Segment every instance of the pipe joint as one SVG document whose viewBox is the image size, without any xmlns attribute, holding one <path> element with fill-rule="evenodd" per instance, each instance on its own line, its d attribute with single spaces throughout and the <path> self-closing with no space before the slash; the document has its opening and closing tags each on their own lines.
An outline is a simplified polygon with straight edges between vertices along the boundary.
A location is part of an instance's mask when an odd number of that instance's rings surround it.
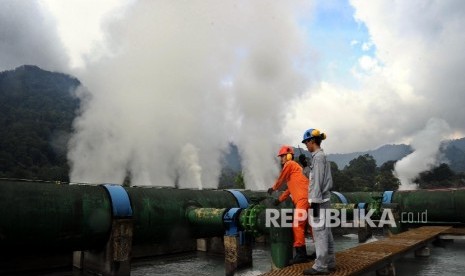
<svg viewBox="0 0 465 276">
<path fill-rule="evenodd" d="M 239 233 L 239 223 L 238 225 L 239 217 L 240 213 L 242 209 L 240 208 L 231 208 L 226 212 L 225 212 L 223 217 L 223 221 L 226 231 L 225 230 L 225 235 L 231 236 L 236 235 Z"/>
<path fill-rule="evenodd" d="M 128 218 L 133 216 L 133 212 L 129 196 L 126 190 L 122 186 L 114 184 L 103 184 L 103 186 L 107 192 L 109 196 L 112 207 L 112 216 L 122 218 Z"/>
<path fill-rule="evenodd" d="M 383 193 L 383 197 L 382 202 L 384 204 L 388 204 L 392 203 L 392 199 L 393 197 L 394 191 L 386 191 Z"/>
<path fill-rule="evenodd" d="M 247 208 L 249 205 L 249 203 L 247 199 L 244 194 L 237 190 L 225 190 L 232 194 L 235 198 L 238 204 L 238 207 L 243 208 Z"/>
<path fill-rule="evenodd" d="M 331 193 L 332 193 L 339 199 L 341 203 L 346 204 L 348 204 L 348 201 L 344 195 L 340 193 L 335 191 L 331 191 Z"/>
<path fill-rule="evenodd" d="M 259 216 L 266 208 L 265 206 L 261 205 L 253 205 L 248 208 L 243 210 L 240 217 L 240 224 L 243 229 L 247 232 L 251 233 L 255 236 L 262 234 L 260 230 Z"/>
</svg>

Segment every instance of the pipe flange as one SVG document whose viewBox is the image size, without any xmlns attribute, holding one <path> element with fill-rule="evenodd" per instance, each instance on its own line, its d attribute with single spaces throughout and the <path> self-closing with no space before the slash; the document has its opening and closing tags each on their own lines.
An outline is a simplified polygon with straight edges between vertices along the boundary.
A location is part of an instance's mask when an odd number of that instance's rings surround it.
<svg viewBox="0 0 465 276">
<path fill-rule="evenodd" d="M 338 197 L 341 202 L 341 203 L 346 204 L 348 204 L 348 201 L 344 195 L 340 193 L 335 191 L 331 191 L 331 193 L 332 193 Z"/>
<path fill-rule="evenodd" d="M 223 216 L 223 221 L 226 231 L 226 235 L 237 235 L 239 231 L 238 218 L 239 215 L 242 209 L 240 208 L 230 208 Z"/>
<path fill-rule="evenodd" d="M 112 217 L 133 217 L 133 212 L 129 196 L 126 190 L 122 186 L 115 184 L 104 184 L 102 185 L 107 192 L 109 196 L 112 207 Z"/>
<path fill-rule="evenodd" d="M 242 208 L 247 208 L 249 205 L 249 203 L 247 199 L 242 192 L 241 192 L 237 190 L 225 190 L 231 193 L 235 198 L 239 206 L 237 207 Z"/>
<path fill-rule="evenodd" d="M 252 205 L 252 206 L 242 211 L 243 213 L 240 217 L 240 223 L 244 231 L 252 233 L 254 236 L 258 236 L 260 233 L 258 230 L 258 223 L 257 225 L 258 216 L 266 207 L 262 205 Z"/>
<path fill-rule="evenodd" d="M 383 193 L 383 197 L 382 202 L 384 204 L 388 204 L 392 203 L 392 202 L 394 191 L 386 191 Z"/>
</svg>

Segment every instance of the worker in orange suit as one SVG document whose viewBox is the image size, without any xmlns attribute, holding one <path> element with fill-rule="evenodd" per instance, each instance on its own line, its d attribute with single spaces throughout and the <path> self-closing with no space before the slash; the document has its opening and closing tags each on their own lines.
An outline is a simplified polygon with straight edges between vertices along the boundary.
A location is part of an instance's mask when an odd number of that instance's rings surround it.
<svg viewBox="0 0 465 276">
<path fill-rule="evenodd" d="M 295 207 L 294 212 L 294 220 L 297 220 L 297 225 L 293 222 L 293 229 L 294 241 L 293 246 L 296 252 L 295 257 L 290 262 L 291 265 L 308 261 L 305 240 L 305 230 L 307 223 L 307 217 L 301 214 L 307 214 L 309 206 L 308 199 L 309 179 L 302 173 L 302 168 L 298 163 L 294 161 L 294 151 L 292 147 L 288 146 L 282 146 L 278 153 L 278 157 L 281 159 L 281 163 L 283 167 L 281 173 L 273 186 L 267 190 L 270 195 L 277 190 L 285 183 L 287 183 L 288 189 L 282 193 L 278 200 L 279 203 L 284 201 L 291 195 Z"/>
</svg>

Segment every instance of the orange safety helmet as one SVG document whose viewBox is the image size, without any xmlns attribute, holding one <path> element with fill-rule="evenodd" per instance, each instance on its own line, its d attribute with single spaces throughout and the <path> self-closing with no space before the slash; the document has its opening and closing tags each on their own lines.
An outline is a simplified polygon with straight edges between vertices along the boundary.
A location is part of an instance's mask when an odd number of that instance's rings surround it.
<svg viewBox="0 0 465 276">
<path fill-rule="evenodd" d="M 281 147 L 278 153 L 278 156 L 281 156 L 287 154 L 292 154 L 293 156 L 294 152 L 294 149 L 290 146 L 285 145 Z"/>
</svg>

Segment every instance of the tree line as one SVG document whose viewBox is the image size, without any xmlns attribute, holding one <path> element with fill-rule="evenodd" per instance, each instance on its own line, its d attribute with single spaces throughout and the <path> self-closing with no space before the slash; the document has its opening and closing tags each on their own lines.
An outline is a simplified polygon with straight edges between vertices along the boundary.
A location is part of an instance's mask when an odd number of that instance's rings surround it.
<svg viewBox="0 0 465 276">
<path fill-rule="evenodd" d="M 347 166 L 341 170 L 337 166 L 333 161 L 331 163 L 334 185 L 333 190 L 346 192 L 363 191 L 375 191 L 398 190 L 400 183 L 399 179 L 394 174 L 394 166 L 397 161 L 388 161 L 378 167 L 374 158 L 370 154 L 365 154 L 351 160 Z M 418 184 L 420 189 L 441 188 L 448 188 L 465 187 L 465 174 L 461 173 L 454 173 L 451 169 L 448 164 L 443 163 L 438 166 L 428 171 L 421 172 L 413 182 Z"/>
<path fill-rule="evenodd" d="M 357 157 L 350 161 L 348 165 L 340 170 L 335 162 L 330 162 L 333 180 L 333 190 L 342 192 L 375 191 L 397 190 L 400 185 L 400 181 L 394 174 L 394 170 L 395 160 L 385 162 L 379 168 L 373 156 L 366 154 Z M 441 188 L 450 188 L 465 187 L 465 174 L 461 173 L 456 173 L 450 168 L 448 164 L 442 163 L 437 167 L 421 173 L 413 182 L 418 184 L 420 189 Z M 220 188 L 242 188 L 246 187 L 242 172 L 237 172 L 224 167 L 220 179 Z"/>
</svg>

